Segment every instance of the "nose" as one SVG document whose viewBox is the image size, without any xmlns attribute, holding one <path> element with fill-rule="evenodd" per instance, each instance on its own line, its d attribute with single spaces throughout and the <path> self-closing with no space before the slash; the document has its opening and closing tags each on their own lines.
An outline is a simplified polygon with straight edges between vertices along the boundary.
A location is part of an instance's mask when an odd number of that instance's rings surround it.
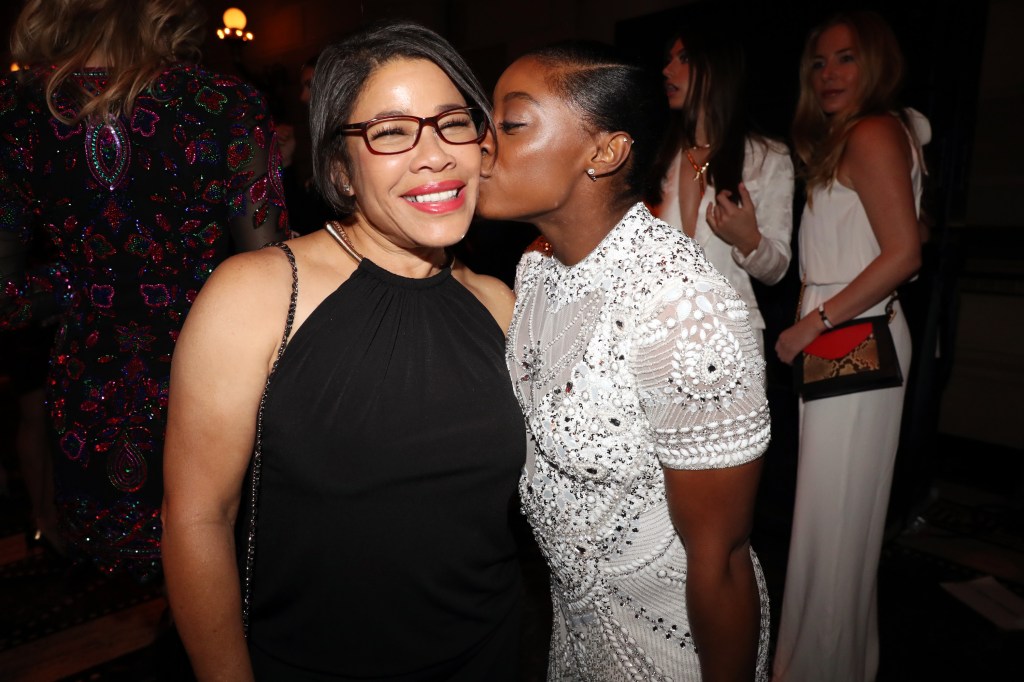
<svg viewBox="0 0 1024 682">
<path fill-rule="evenodd" d="M 448 144 L 441 140 L 436 128 L 425 126 L 422 130 L 418 141 L 413 150 L 413 164 L 419 168 L 427 168 L 433 170 L 440 170 L 454 164 L 454 159 Z"/>
<path fill-rule="evenodd" d="M 492 132 L 489 128 L 484 139 L 480 145 L 482 158 L 481 175 L 485 177 L 489 177 L 496 158 L 496 141 Z"/>
</svg>

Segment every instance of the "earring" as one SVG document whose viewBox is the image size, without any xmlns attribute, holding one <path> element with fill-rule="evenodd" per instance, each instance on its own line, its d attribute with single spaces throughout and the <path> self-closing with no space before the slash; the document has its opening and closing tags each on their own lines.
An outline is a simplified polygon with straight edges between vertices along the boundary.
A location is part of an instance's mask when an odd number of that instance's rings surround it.
<svg viewBox="0 0 1024 682">
<path fill-rule="evenodd" d="M 587 176 L 591 179 L 589 180 L 596 182 L 597 180 L 596 174 L 596 170 L 593 168 L 588 168 L 586 171 Z"/>
<path fill-rule="evenodd" d="M 347 184 L 343 184 L 342 187 L 342 193 L 347 195 L 351 193 L 352 189 L 351 185 Z"/>
</svg>

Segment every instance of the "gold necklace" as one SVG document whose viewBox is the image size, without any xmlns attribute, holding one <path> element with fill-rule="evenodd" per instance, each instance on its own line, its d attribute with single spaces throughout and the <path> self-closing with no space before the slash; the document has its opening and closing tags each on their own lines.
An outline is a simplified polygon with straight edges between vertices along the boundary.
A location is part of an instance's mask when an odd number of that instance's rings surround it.
<svg viewBox="0 0 1024 682">
<path fill-rule="evenodd" d="M 328 232 L 349 256 L 353 258 L 357 264 L 363 260 L 363 256 L 356 250 L 350 241 L 348 236 L 341 224 L 334 221 L 329 221 L 324 225 Z"/>
<path fill-rule="evenodd" d="M 336 221 L 329 221 L 324 224 L 327 231 L 349 256 L 353 258 L 357 264 L 361 263 L 364 257 L 356 250 L 343 226 Z M 439 269 L 442 270 L 451 267 L 454 261 L 454 256 L 445 251 L 448 257 L 446 263 Z"/>
<path fill-rule="evenodd" d="M 707 147 L 692 147 L 684 151 L 688 161 L 691 165 L 695 173 L 693 180 L 699 183 L 700 196 L 703 196 L 706 189 L 706 172 L 711 161 L 707 161 L 702 165 L 697 163 L 691 151 L 698 148 L 702 149 Z"/>
</svg>

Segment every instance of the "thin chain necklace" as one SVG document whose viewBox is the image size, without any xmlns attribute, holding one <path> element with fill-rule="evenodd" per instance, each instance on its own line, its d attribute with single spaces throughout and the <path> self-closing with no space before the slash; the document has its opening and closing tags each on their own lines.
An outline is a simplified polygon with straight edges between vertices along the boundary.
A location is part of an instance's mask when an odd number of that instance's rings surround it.
<svg viewBox="0 0 1024 682">
<path fill-rule="evenodd" d="M 343 226 L 336 221 L 329 221 L 324 224 L 327 231 L 349 256 L 353 258 L 357 264 L 361 263 L 364 258 L 355 248 Z M 449 254 L 446 262 L 439 270 L 443 270 L 451 266 L 455 258 Z"/>
<path fill-rule="evenodd" d="M 700 196 L 703 196 L 706 189 L 706 172 L 711 161 L 705 161 L 703 165 L 699 164 L 694 157 L 692 151 L 699 149 L 708 149 L 710 145 L 705 146 L 695 146 L 685 150 L 685 156 L 695 172 L 693 180 L 699 183 Z"/>
</svg>

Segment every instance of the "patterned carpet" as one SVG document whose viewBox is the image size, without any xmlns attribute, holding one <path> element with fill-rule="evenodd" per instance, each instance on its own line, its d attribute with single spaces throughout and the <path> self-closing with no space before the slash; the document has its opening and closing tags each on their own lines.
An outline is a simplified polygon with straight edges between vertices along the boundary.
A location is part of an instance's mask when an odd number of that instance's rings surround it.
<svg viewBox="0 0 1024 682">
<path fill-rule="evenodd" d="M 71 568 L 53 554 L 39 551 L 22 559 L 0 566 L 0 653 L 67 629 L 161 597 L 161 586 L 141 586 L 132 582 L 111 580 L 91 570 Z"/>
</svg>

